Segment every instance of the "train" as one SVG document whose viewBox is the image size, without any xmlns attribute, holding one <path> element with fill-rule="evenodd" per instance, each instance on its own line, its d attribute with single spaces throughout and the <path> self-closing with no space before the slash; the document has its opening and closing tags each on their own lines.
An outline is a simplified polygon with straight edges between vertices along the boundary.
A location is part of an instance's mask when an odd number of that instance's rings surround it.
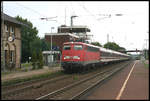
<svg viewBox="0 0 150 101">
<path fill-rule="evenodd" d="M 61 60 L 61 66 L 64 70 L 66 72 L 82 72 L 92 68 L 92 69 L 97 66 L 100 65 L 111 63 L 123 61 L 129 60 L 130 58 L 130 56 L 126 54 L 122 53 L 112 50 L 97 46 L 94 45 L 81 42 L 65 42 L 63 45 Z"/>
</svg>

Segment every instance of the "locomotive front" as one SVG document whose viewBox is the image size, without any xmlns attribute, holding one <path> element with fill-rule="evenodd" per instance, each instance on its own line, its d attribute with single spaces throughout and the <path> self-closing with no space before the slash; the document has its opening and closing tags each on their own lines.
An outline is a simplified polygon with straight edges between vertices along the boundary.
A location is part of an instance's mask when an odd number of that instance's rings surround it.
<svg viewBox="0 0 150 101">
<path fill-rule="evenodd" d="M 64 43 L 62 53 L 61 61 L 61 65 L 65 71 L 73 72 L 74 71 L 79 71 L 80 69 L 83 65 L 83 59 L 84 51 L 83 47 L 84 48 L 83 44 L 79 43 L 75 42 L 77 43 L 71 42 L 66 42 L 68 43 Z"/>
</svg>

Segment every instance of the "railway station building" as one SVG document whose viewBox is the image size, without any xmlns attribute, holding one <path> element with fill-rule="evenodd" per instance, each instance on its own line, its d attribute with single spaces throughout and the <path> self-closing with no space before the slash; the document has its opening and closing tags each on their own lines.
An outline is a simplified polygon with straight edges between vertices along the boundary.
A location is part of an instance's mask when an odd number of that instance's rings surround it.
<svg viewBox="0 0 150 101">
<path fill-rule="evenodd" d="M 2 13 L 1 22 L 1 26 L 2 24 L 1 29 L 1 70 L 6 69 L 20 68 L 21 66 L 21 34 L 20 32 L 22 23 L 21 23 L 14 18 L 6 14 Z"/>
</svg>

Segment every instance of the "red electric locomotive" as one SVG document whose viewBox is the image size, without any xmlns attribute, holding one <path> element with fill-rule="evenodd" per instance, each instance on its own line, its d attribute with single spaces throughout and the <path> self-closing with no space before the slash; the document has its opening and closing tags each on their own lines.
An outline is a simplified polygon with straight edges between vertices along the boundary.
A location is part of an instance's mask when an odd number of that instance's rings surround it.
<svg viewBox="0 0 150 101">
<path fill-rule="evenodd" d="M 114 51 L 110 50 L 100 47 L 89 44 L 84 43 L 80 42 L 66 42 L 63 47 L 61 61 L 61 65 L 65 71 L 69 71 L 70 72 L 74 71 L 81 72 L 92 67 L 94 67 L 94 65 L 99 64 L 115 61 L 123 60 L 127 60 L 128 59 L 128 55 L 124 54 Z"/>
</svg>

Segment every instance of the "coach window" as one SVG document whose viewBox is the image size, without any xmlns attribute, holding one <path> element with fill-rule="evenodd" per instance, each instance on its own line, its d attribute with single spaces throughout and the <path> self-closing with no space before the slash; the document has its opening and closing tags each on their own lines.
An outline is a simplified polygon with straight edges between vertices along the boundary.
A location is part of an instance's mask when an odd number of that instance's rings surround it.
<svg viewBox="0 0 150 101">
<path fill-rule="evenodd" d="M 74 45 L 74 49 L 77 50 L 82 50 L 83 48 L 83 46 L 81 45 Z"/>
<path fill-rule="evenodd" d="M 63 49 L 66 50 L 70 50 L 71 48 L 71 46 L 69 45 L 64 45 Z"/>
<path fill-rule="evenodd" d="M 101 56 L 104 56 L 103 51 L 101 51 Z"/>
</svg>

